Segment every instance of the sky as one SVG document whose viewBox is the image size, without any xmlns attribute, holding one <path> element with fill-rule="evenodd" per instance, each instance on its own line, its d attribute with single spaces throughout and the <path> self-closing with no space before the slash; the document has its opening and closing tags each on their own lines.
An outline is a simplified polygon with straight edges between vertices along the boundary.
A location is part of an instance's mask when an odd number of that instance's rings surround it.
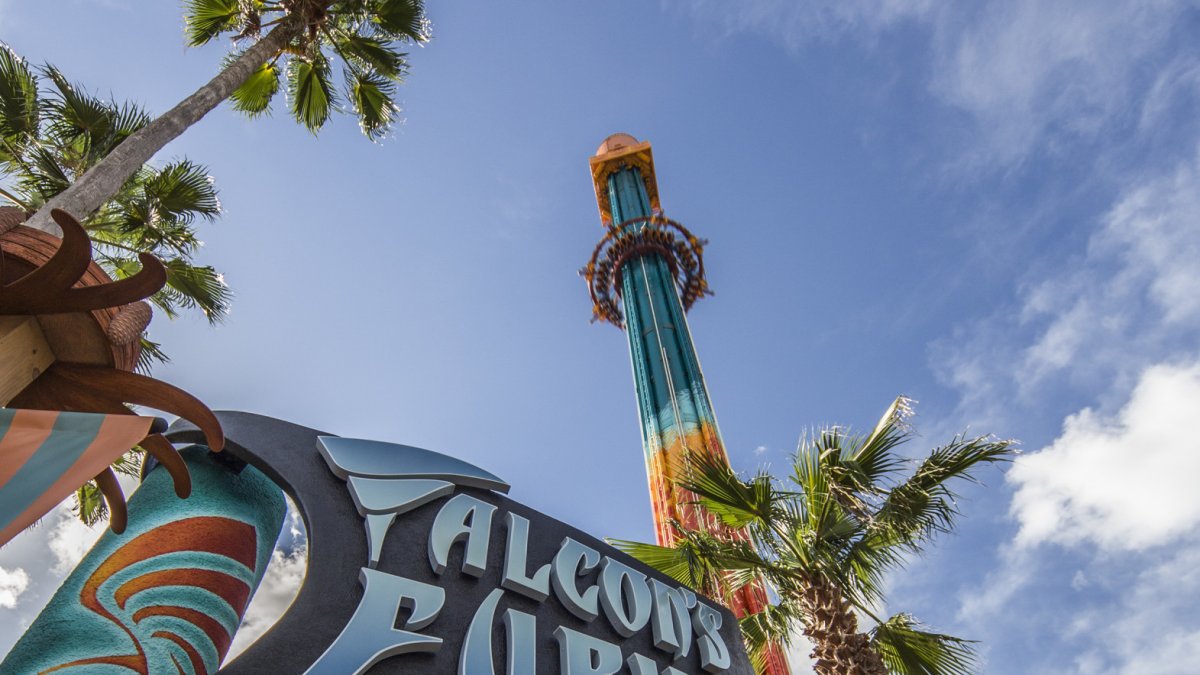
<svg viewBox="0 0 1200 675">
<path fill-rule="evenodd" d="M 601 233 L 586 160 L 605 136 L 622 131 L 652 142 L 665 213 L 709 240 L 705 264 L 715 296 L 698 303 L 688 317 L 732 462 L 738 469 L 785 468 L 801 433 L 823 423 L 869 428 L 897 394 L 917 399 L 915 457 L 965 431 L 1021 440 L 1020 459 L 961 491 L 959 529 L 890 580 L 888 612 L 909 611 L 938 630 L 980 640 L 987 673 L 1183 674 L 1200 662 L 1200 441 L 1188 435 L 1200 395 L 1200 2 L 1179 0 L 1081 0 L 954 3 L 934 0 L 700 0 L 452 3 L 428 0 L 434 40 L 411 53 L 412 72 L 401 93 L 404 122 L 389 139 L 374 145 L 343 115 L 315 137 L 283 115 L 248 121 L 224 105 L 161 152 L 158 161 L 186 156 L 210 168 L 225 214 L 202 231 L 201 261 L 221 269 L 237 298 L 223 325 L 212 329 L 200 317 L 156 318 L 149 333 L 174 359 L 154 374 L 196 394 L 215 408 L 253 410 L 343 435 L 416 445 L 459 456 L 510 481 L 515 498 L 599 536 L 650 540 L 653 536 L 626 342 L 618 329 L 590 322 L 590 302 L 578 272 Z M 50 62 L 88 89 L 163 112 L 214 74 L 227 45 L 186 49 L 179 4 L 146 0 L 0 0 L 0 40 L 34 63 Z M 6 651 L 96 536 L 60 508 L 0 551 L 0 652 Z M 294 517 L 234 649 L 242 648 L 283 610 L 303 573 L 303 535 Z M 792 658 L 802 674 L 806 647 L 796 644 Z"/>
</svg>

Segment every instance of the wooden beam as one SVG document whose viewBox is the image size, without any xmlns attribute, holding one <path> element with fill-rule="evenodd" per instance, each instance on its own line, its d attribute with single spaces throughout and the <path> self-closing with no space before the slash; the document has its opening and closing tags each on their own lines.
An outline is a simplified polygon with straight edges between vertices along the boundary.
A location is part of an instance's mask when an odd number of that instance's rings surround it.
<svg viewBox="0 0 1200 675">
<path fill-rule="evenodd" d="M 46 340 L 37 319 L 31 316 L 0 316 L 0 406 L 6 405 L 13 398 L 30 384 L 55 361 L 55 357 Z"/>
</svg>

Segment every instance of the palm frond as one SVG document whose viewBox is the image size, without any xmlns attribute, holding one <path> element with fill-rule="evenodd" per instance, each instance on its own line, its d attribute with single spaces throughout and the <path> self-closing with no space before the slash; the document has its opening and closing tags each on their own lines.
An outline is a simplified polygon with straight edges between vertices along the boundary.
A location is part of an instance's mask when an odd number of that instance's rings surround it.
<svg viewBox="0 0 1200 675">
<path fill-rule="evenodd" d="M 752 665 L 756 672 L 765 672 L 768 649 L 790 642 L 802 624 L 803 614 L 791 603 L 784 602 L 777 604 L 767 605 L 762 611 L 742 617 L 739 621 L 739 627 Z"/>
<path fill-rule="evenodd" d="M 883 602 L 887 573 L 903 567 L 908 556 L 934 533 L 947 531 L 954 525 L 955 503 L 949 484 L 956 479 L 976 480 L 973 471 L 983 465 L 1007 461 L 1013 455 L 1013 442 L 959 436 L 918 463 L 914 474 L 898 484 L 891 478 L 911 463 L 897 449 L 914 434 L 907 423 L 912 402 L 902 396 L 895 400 L 869 435 L 860 437 L 839 426 L 822 429 L 802 437 L 787 483 L 779 483 L 763 472 L 751 479 L 740 478 L 723 462 L 708 456 L 695 457 L 675 485 L 695 495 L 694 503 L 735 531 L 718 538 L 709 533 L 677 530 L 674 548 L 636 546 L 649 562 L 670 571 L 684 584 L 706 583 L 705 593 L 722 598 L 722 586 L 735 587 L 762 580 L 774 590 L 780 602 L 762 615 L 743 622 L 742 628 L 759 667 L 764 653 L 755 648 L 800 626 L 823 626 L 831 637 L 821 647 L 827 650 L 847 636 L 829 627 L 842 621 L 836 612 L 856 612 L 879 623 L 871 633 L 872 647 L 894 672 L 927 675 L 956 675 L 970 671 L 975 659 L 970 641 L 922 630 L 908 614 L 882 621 L 873 612 Z M 789 611 L 805 607 L 778 621 L 770 613 Z"/>
<path fill-rule="evenodd" d="M 977 658 L 974 647 L 975 642 L 951 636 L 921 630 L 913 617 L 907 614 L 897 614 L 874 628 L 870 634 L 871 644 L 891 671 L 900 675 L 970 675 L 977 666 Z"/>
<path fill-rule="evenodd" d="M 167 270 L 167 288 L 177 293 L 174 299 L 175 306 L 202 311 L 210 324 L 217 324 L 223 321 L 228 312 L 232 299 L 232 292 L 224 282 L 222 275 L 210 266 L 193 265 L 188 261 L 179 258 L 162 261 Z"/>
<path fill-rule="evenodd" d="M 222 33 L 234 29 L 238 24 L 238 20 L 242 15 L 241 1 L 237 0 L 187 0 L 184 13 L 185 31 L 189 46 L 199 46 L 207 43 Z"/>
<path fill-rule="evenodd" d="M 693 588 L 699 588 L 703 583 L 703 574 L 696 575 L 693 570 L 697 567 L 686 549 L 618 539 L 605 539 L 610 545 L 651 567 L 665 574 L 680 583 Z"/>
<path fill-rule="evenodd" d="M 144 187 L 147 197 L 153 200 L 163 215 L 183 224 L 189 224 L 196 215 L 210 221 L 215 219 L 220 213 L 220 204 L 212 177 L 209 175 L 206 167 L 185 159 L 164 166 L 145 181 Z"/>
<path fill-rule="evenodd" d="M 405 39 L 417 43 L 424 42 L 429 39 L 427 18 L 421 0 L 378 0 L 370 4 L 371 21 L 382 31 L 393 39 Z"/>
<path fill-rule="evenodd" d="M 11 145 L 23 146 L 36 138 L 40 123 L 40 108 L 38 96 L 38 80 L 33 70 L 14 52 L 6 44 L 0 43 L 0 137 L 8 142 L 0 145 L 0 162 L 8 153 L 7 147 Z"/>
<path fill-rule="evenodd" d="M 63 191 L 71 184 L 72 178 L 60 162 L 58 157 L 49 149 L 40 145 L 32 147 L 26 151 L 24 170 L 17 178 L 17 183 L 28 198 L 32 206 L 36 207 Z"/>
<path fill-rule="evenodd" d="M 144 455 L 140 449 L 134 448 L 121 456 L 109 466 L 118 474 L 138 478 L 140 475 Z"/>
<path fill-rule="evenodd" d="M 394 100 L 395 83 L 386 78 L 370 71 L 354 72 L 347 70 L 345 77 L 349 90 L 348 95 L 355 113 L 358 117 L 361 131 L 371 140 L 377 140 L 386 134 L 390 128 L 398 110 Z"/>
<path fill-rule="evenodd" d="M 906 421 L 912 414 L 913 401 L 901 395 L 891 404 L 869 436 L 860 443 L 847 459 L 853 462 L 860 471 L 865 485 L 878 485 L 882 479 L 900 470 L 905 464 L 903 458 L 892 451 L 912 437 L 912 431 Z"/>
<path fill-rule="evenodd" d="M 327 121 L 335 105 L 335 95 L 328 61 L 321 54 L 314 57 L 290 59 L 288 66 L 288 88 L 291 101 L 291 111 L 295 119 L 312 132 L 317 132 Z"/>
<path fill-rule="evenodd" d="M 747 482 L 739 478 L 721 458 L 701 453 L 690 453 L 681 460 L 687 464 L 686 470 L 680 473 L 688 477 L 679 481 L 679 486 L 696 495 L 698 503 L 728 526 L 739 529 L 756 522 L 768 522 L 776 513 L 774 492 L 770 476 L 762 472 Z"/>
<path fill-rule="evenodd" d="M 75 501 L 71 509 L 79 520 L 89 527 L 93 526 L 107 518 L 108 514 L 108 507 L 99 488 L 94 481 L 89 481 L 78 488 L 75 493 Z"/>
<path fill-rule="evenodd" d="M 404 75 L 406 67 L 405 54 L 398 52 L 382 39 L 349 32 L 338 36 L 335 44 L 340 54 L 355 61 L 361 66 L 389 80 L 399 80 Z"/>
<path fill-rule="evenodd" d="M 137 372 L 145 374 L 150 372 L 154 365 L 160 363 L 167 363 L 171 360 L 161 347 L 162 344 L 149 340 L 144 334 L 141 339 L 141 349 L 136 366 Z"/>
<path fill-rule="evenodd" d="M 936 449 L 921 463 L 911 477 L 891 490 L 876 514 L 871 525 L 871 534 L 882 540 L 894 540 L 897 544 L 914 547 L 935 534 L 949 532 L 958 513 L 954 493 L 947 484 L 956 479 L 977 482 L 972 472 L 980 466 L 1010 461 L 1015 451 L 1015 443 L 1009 440 L 999 440 L 983 436 L 969 439 L 960 435 L 947 445 Z"/>
<path fill-rule="evenodd" d="M 245 82 L 236 89 L 231 96 L 232 105 L 234 109 L 254 117 L 269 112 L 271 103 L 279 88 L 280 82 L 280 74 L 278 65 L 273 62 L 263 64 L 247 78 Z"/>
</svg>

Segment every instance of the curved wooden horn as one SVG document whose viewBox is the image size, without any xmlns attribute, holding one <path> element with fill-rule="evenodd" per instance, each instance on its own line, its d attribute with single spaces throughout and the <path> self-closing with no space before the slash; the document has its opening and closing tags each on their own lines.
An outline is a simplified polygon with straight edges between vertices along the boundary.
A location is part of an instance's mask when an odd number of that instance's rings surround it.
<svg viewBox="0 0 1200 675">
<path fill-rule="evenodd" d="M 124 403 L 109 396 L 87 389 L 79 389 L 72 382 L 52 374 L 53 366 L 9 402 L 9 407 L 42 410 L 58 410 L 70 412 L 88 412 L 108 414 L 135 414 Z"/>
<path fill-rule="evenodd" d="M 105 367 L 57 362 L 50 366 L 41 377 L 51 377 L 104 396 L 112 400 L 154 408 L 175 414 L 193 423 L 204 433 L 209 449 L 220 452 L 224 446 L 224 435 L 219 422 L 210 409 L 198 399 L 185 391 L 167 383 L 146 376 Z"/>
<path fill-rule="evenodd" d="M 124 532 L 127 522 L 127 509 L 125 500 L 117 478 L 111 468 L 107 468 L 94 478 L 108 505 L 109 513 L 109 526 L 114 533 L 119 534 Z"/>
<path fill-rule="evenodd" d="M 180 498 L 186 498 L 190 495 L 191 489 L 190 474 L 185 462 L 170 442 L 162 434 L 149 434 L 138 444 L 152 455 L 168 472 L 172 478 L 176 495 Z"/>
<path fill-rule="evenodd" d="M 151 295 L 159 290 L 167 283 L 167 273 L 165 267 L 155 256 L 147 253 L 138 253 L 142 268 L 132 276 L 108 283 L 78 288 L 72 288 L 65 290 L 56 301 L 54 307 L 56 312 L 73 311 L 88 311 L 105 307 L 113 307 L 136 302 Z"/>
<path fill-rule="evenodd" d="M 106 414 L 116 414 L 135 415 L 122 403 L 105 394 L 75 386 L 71 381 L 51 374 L 39 378 L 10 403 L 14 407 L 75 412 L 94 412 Z M 180 498 L 189 497 L 191 490 L 190 474 L 183 459 L 165 437 L 153 432 L 138 444 L 150 453 L 165 467 L 172 479 L 175 492 Z"/>
<path fill-rule="evenodd" d="M 47 262 L 6 286 L 0 287 L 0 313 L 16 314 L 49 311 L 53 300 L 82 277 L 91 261 L 91 243 L 81 225 L 66 212 L 55 209 L 51 214 L 63 229 L 63 236 L 59 248 Z M 56 311 L 72 311 L 58 309 L 57 303 L 53 303 Z"/>
</svg>

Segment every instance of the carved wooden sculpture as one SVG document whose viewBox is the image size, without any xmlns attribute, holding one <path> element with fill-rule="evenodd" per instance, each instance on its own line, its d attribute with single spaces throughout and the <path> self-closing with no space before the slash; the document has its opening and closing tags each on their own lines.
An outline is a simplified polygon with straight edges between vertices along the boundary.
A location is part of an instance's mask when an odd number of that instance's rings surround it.
<svg viewBox="0 0 1200 675">
<path fill-rule="evenodd" d="M 128 278 L 114 281 L 92 260 L 90 239 L 78 221 L 65 211 L 53 210 L 52 217 L 63 230 L 63 239 L 19 224 L 22 214 L 14 209 L 0 209 L 0 364 L 0 405 L 13 408 L 134 415 L 127 404 L 142 405 L 178 415 L 201 427 L 213 452 L 222 450 L 225 440 L 219 423 L 209 408 L 187 392 L 164 382 L 132 372 L 140 353 L 140 338 L 152 314 L 146 299 L 165 285 L 167 271 L 153 255 L 139 254 L 143 269 Z M 189 496 L 192 486 L 185 464 L 171 444 L 160 433 L 151 433 L 138 443 L 169 471 L 178 497 Z M 118 533 L 124 530 L 126 517 L 125 500 L 110 466 L 95 477 L 109 507 L 111 528 Z"/>
</svg>

